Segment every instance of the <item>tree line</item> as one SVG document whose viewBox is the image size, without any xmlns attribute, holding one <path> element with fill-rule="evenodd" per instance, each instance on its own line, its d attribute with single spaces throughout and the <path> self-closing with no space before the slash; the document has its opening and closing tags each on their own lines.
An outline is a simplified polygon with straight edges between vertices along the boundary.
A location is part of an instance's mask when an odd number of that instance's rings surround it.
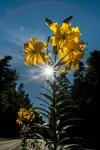
<svg viewBox="0 0 100 150">
<path fill-rule="evenodd" d="M 26 106 L 27 108 L 32 106 L 31 102 L 30 101 L 28 93 L 27 95 L 24 89 L 24 85 L 22 84 L 19 85 L 18 88 L 16 88 L 17 84 L 17 80 L 19 79 L 19 75 L 16 70 L 11 68 L 10 62 L 12 59 L 12 57 L 10 56 L 5 56 L 4 58 L 0 60 L 0 137 L 14 137 L 18 136 L 19 128 L 16 124 L 17 113 L 21 107 L 25 108 Z"/>
<path fill-rule="evenodd" d="M 62 76 L 58 79 L 61 86 L 60 88 L 58 86 L 57 88 L 58 94 L 57 92 L 58 102 L 62 99 L 66 99 L 66 100 L 62 105 L 61 107 L 65 109 L 60 110 L 59 105 L 58 108 L 58 115 L 62 113 L 63 111 L 64 117 L 62 116 L 61 120 L 63 121 L 65 118 L 65 121 L 71 118 L 69 117 L 78 117 L 82 119 L 82 121 L 79 121 L 75 127 L 71 130 L 68 130 L 67 135 L 70 135 L 71 139 L 71 141 L 75 142 L 75 138 L 72 137 L 81 137 L 86 140 L 85 142 L 88 147 L 91 148 L 96 149 L 96 142 L 98 127 L 97 129 L 98 121 L 98 110 L 97 108 L 99 99 L 100 87 L 100 51 L 94 50 L 96 51 L 91 52 L 85 63 L 81 62 L 80 61 L 79 68 L 74 74 L 73 81 L 72 85 L 69 81 L 66 75 L 60 75 Z M 20 130 L 18 126 L 16 125 L 16 121 L 17 113 L 21 107 L 25 108 L 29 108 L 32 107 L 31 100 L 30 102 L 29 95 L 25 92 L 24 87 L 25 86 L 21 83 L 17 89 L 16 87 L 18 78 L 19 80 L 19 75 L 15 70 L 11 68 L 10 63 L 10 62 L 12 58 L 11 56 L 5 56 L 4 58 L 0 60 L 0 135 L 1 137 L 6 136 L 10 137 L 12 136 L 17 137 Z M 75 108 L 70 110 L 70 114 L 68 107 L 64 107 L 70 105 L 79 106 Z M 49 121 L 51 125 L 53 124 L 52 119 L 52 117 Z M 63 129 L 59 125 L 59 130 Z M 61 89 L 64 85 L 64 90 Z M 77 123 L 76 122 L 75 120 L 73 124 Z"/>
</svg>

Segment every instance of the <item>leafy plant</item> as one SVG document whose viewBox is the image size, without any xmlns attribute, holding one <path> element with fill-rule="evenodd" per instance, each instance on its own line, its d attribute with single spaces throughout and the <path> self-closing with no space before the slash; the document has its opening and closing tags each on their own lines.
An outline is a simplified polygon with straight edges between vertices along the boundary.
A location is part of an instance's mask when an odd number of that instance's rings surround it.
<svg viewBox="0 0 100 150">
<path fill-rule="evenodd" d="M 44 139 L 45 142 L 46 140 L 46 146 L 47 144 L 49 148 L 51 145 L 51 149 L 53 149 L 53 150 L 65 148 L 66 149 L 73 147 L 77 147 L 77 149 L 82 148 L 86 143 L 85 139 L 81 138 L 82 137 L 77 137 L 77 134 L 75 134 L 75 129 L 79 124 L 82 120 L 78 115 L 80 110 L 79 109 L 78 105 L 76 105 L 75 101 L 72 100 L 70 96 L 70 94 L 68 90 L 68 85 L 65 83 L 67 83 L 66 78 L 65 76 L 61 77 L 56 79 L 56 84 L 52 83 L 53 82 L 48 81 L 48 86 L 50 86 L 51 92 L 53 94 L 45 94 L 43 93 L 44 98 L 42 99 L 44 103 L 44 108 L 36 108 L 39 109 L 41 112 L 42 110 L 41 114 L 47 117 L 48 121 L 46 124 L 41 125 L 37 125 L 35 126 L 41 130 L 36 130 L 39 131 L 43 131 L 41 132 L 36 133 L 36 134 L 38 137 Z M 48 111 L 45 109 L 48 108 Z M 60 85 L 62 84 L 63 86 Z M 55 94 L 54 92 L 55 90 Z"/>
<path fill-rule="evenodd" d="M 46 17 L 45 22 L 53 32 L 53 36 L 49 36 L 47 43 L 43 42 L 41 42 L 36 38 L 32 37 L 29 41 L 24 44 L 24 48 L 25 56 L 24 63 L 28 65 L 35 67 L 33 68 L 38 67 L 41 72 L 41 76 L 44 76 L 48 79 L 46 80 L 48 87 L 46 90 L 48 92 L 40 94 L 45 98 L 40 97 L 39 99 L 43 102 L 44 108 L 42 107 L 36 108 L 40 110 L 41 110 L 41 114 L 47 118 L 48 122 L 44 124 L 39 124 L 35 123 L 34 126 L 36 133 L 37 136 L 45 140 L 46 141 L 46 145 L 48 145 L 49 149 L 57 150 L 58 149 L 69 149 L 72 147 L 80 147 L 80 144 L 77 144 L 77 142 L 73 142 L 74 137 L 72 137 L 68 130 L 72 130 L 73 127 L 76 126 L 76 122 L 80 120 L 80 119 L 74 116 L 74 113 L 79 109 L 71 99 L 68 93 L 66 82 L 63 77 L 64 77 L 67 72 L 71 69 L 77 70 L 79 65 L 79 60 L 83 57 L 85 45 L 83 41 L 79 40 L 80 32 L 79 28 L 77 27 L 71 27 L 70 20 L 71 22 L 72 16 L 70 16 L 67 18 L 63 21 L 61 26 L 56 22 L 54 22 L 47 18 Z M 52 47 L 52 50 L 49 50 L 49 47 Z"/>
</svg>

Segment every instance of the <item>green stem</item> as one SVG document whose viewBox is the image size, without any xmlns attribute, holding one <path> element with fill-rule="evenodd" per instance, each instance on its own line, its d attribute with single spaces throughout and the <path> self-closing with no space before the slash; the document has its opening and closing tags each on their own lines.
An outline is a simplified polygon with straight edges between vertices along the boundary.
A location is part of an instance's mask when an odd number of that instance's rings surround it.
<svg viewBox="0 0 100 150">
<path fill-rule="evenodd" d="M 54 80 L 54 87 L 53 91 L 54 89 L 53 94 L 53 112 L 54 126 L 54 150 L 56 150 L 57 146 L 56 145 L 57 141 L 56 134 L 56 110 L 55 106 L 56 102 L 55 92 L 56 92 L 55 88 L 56 86 L 56 82 Z"/>
<path fill-rule="evenodd" d="M 54 82 L 53 95 L 53 112 L 54 126 L 54 150 L 58 149 L 57 148 L 57 139 L 56 132 L 57 128 L 56 121 L 56 71 L 54 74 Z M 55 53 L 55 57 L 54 61 L 56 62 L 56 55 Z"/>
</svg>

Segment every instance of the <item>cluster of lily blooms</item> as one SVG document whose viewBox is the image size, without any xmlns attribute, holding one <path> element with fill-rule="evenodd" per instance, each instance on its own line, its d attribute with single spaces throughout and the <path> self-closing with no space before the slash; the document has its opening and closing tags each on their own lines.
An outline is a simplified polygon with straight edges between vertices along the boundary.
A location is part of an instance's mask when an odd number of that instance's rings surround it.
<svg viewBox="0 0 100 150">
<path fill-rule="evenodd" d="M 60 70 L 61 73 L 65 73 L 69 71 L 72 67 L 75 70 L 79 69 L 78 68 L 80 59 L 83 57 L 84 53 L 85 43 L 81 40 L 79 40 L 79 35 L 80 37 L 81 33 L 78 27 L 72 27 L 70 21 L 72 18 L 72 16 L 70 16 L 62 22 L 62 25 L 60 25 L 56 22 L 53 22 L 47 18 L 45 20 L 46 23 L 52 31 L 53 33 L 53 35 L 48 38 L 48 42 L 42 42 L 38 40 L 39 39 L 33 37 L 29 39 L 29 41 L 25 43 L 23 49 L 25 53 L 25 56 L 24 63 L 29 65 L 36 66 L 37 63 L 42 63 L 40 64 L 46 65 L 51 64 L 51 56 L 49 56 L 49 52 L 56 56 L 57 59 L 59 59 L 59 63 L 58 63 Z M 53 49 L 48 52 L 48 45 L 49 43 L 52 48 Z M 56 63 L 55 60 L 53 65 Z"/>
</svg>

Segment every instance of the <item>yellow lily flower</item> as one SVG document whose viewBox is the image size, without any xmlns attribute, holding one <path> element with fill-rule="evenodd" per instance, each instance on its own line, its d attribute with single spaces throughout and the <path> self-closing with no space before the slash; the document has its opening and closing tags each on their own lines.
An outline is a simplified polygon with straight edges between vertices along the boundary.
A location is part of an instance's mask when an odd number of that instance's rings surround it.
<svg viewBox="0 0 100 150">
<path fill-rule="evenodd" d="M 80 35 L 80 31 L 78 27 L 74 28 L 71 27 L 71 24 L 67 23 L 64 23 L 64 21 L 60 27 L 57 22 L 55 22 L 49 25 L 49 26 L 52 31 L 53 31 L 54 35 L 50 38 L 50 42 L 52 46 L 56 46 L 57 44 L 58 48 L 58 49 L 63 47 L 67 44 L 65 43 L 69 43 L 73 41 L 75 42 L 78 41 L 78 36 Z"/>
<path fill-rule="evenodd" d="M 31 38 L 25 45 L 24 43 L 24 48 L 23 49 L 25 52 L 26 56 L 24 62 L 25 64 L 29 64 L 30 63 L 32 65 L 36 65 L 37 62 L 44 64 L 46 63 L 46 59 L 45 54 L 42 50 L 45 50 L 47 48 L 47 44 L 44 42 L 40 42 L 35 38 Z"/>
<path fill-rule="evenodd" d="M 61 66 L 61 73 L 65 73 L 72 68 L 75 70 L 77 70 L 79 65 L 79 60 L 83 57 L 84 53 L 84 50 L 85 46 L 84 42 L 76 42 L 78 43 L 73 43 L 68 45 L 68 46 L 61 49 L 59 49 L 58 54 L 59 58 L 60 57 L 62 65 L 63 64 L 64 64 L 62 68 Z"/>
<path fill-rule="evenodd" d="M 31 122 L 35 119 L 35 114 L 33 110 L 31 109 L 33 108 L 28 109 L 22 108 L 21 107 L 18 113 L 18 119 L 16 120 L 17 124 L 19 124 L 20 125 L 25 123 L 26 121 Z"/>
<path fill-rule="evenodd" d="M 18 120 L 17 118 L 16 123 L 20 125 L 24 123 L 19 119 Z"/>
</svg>

